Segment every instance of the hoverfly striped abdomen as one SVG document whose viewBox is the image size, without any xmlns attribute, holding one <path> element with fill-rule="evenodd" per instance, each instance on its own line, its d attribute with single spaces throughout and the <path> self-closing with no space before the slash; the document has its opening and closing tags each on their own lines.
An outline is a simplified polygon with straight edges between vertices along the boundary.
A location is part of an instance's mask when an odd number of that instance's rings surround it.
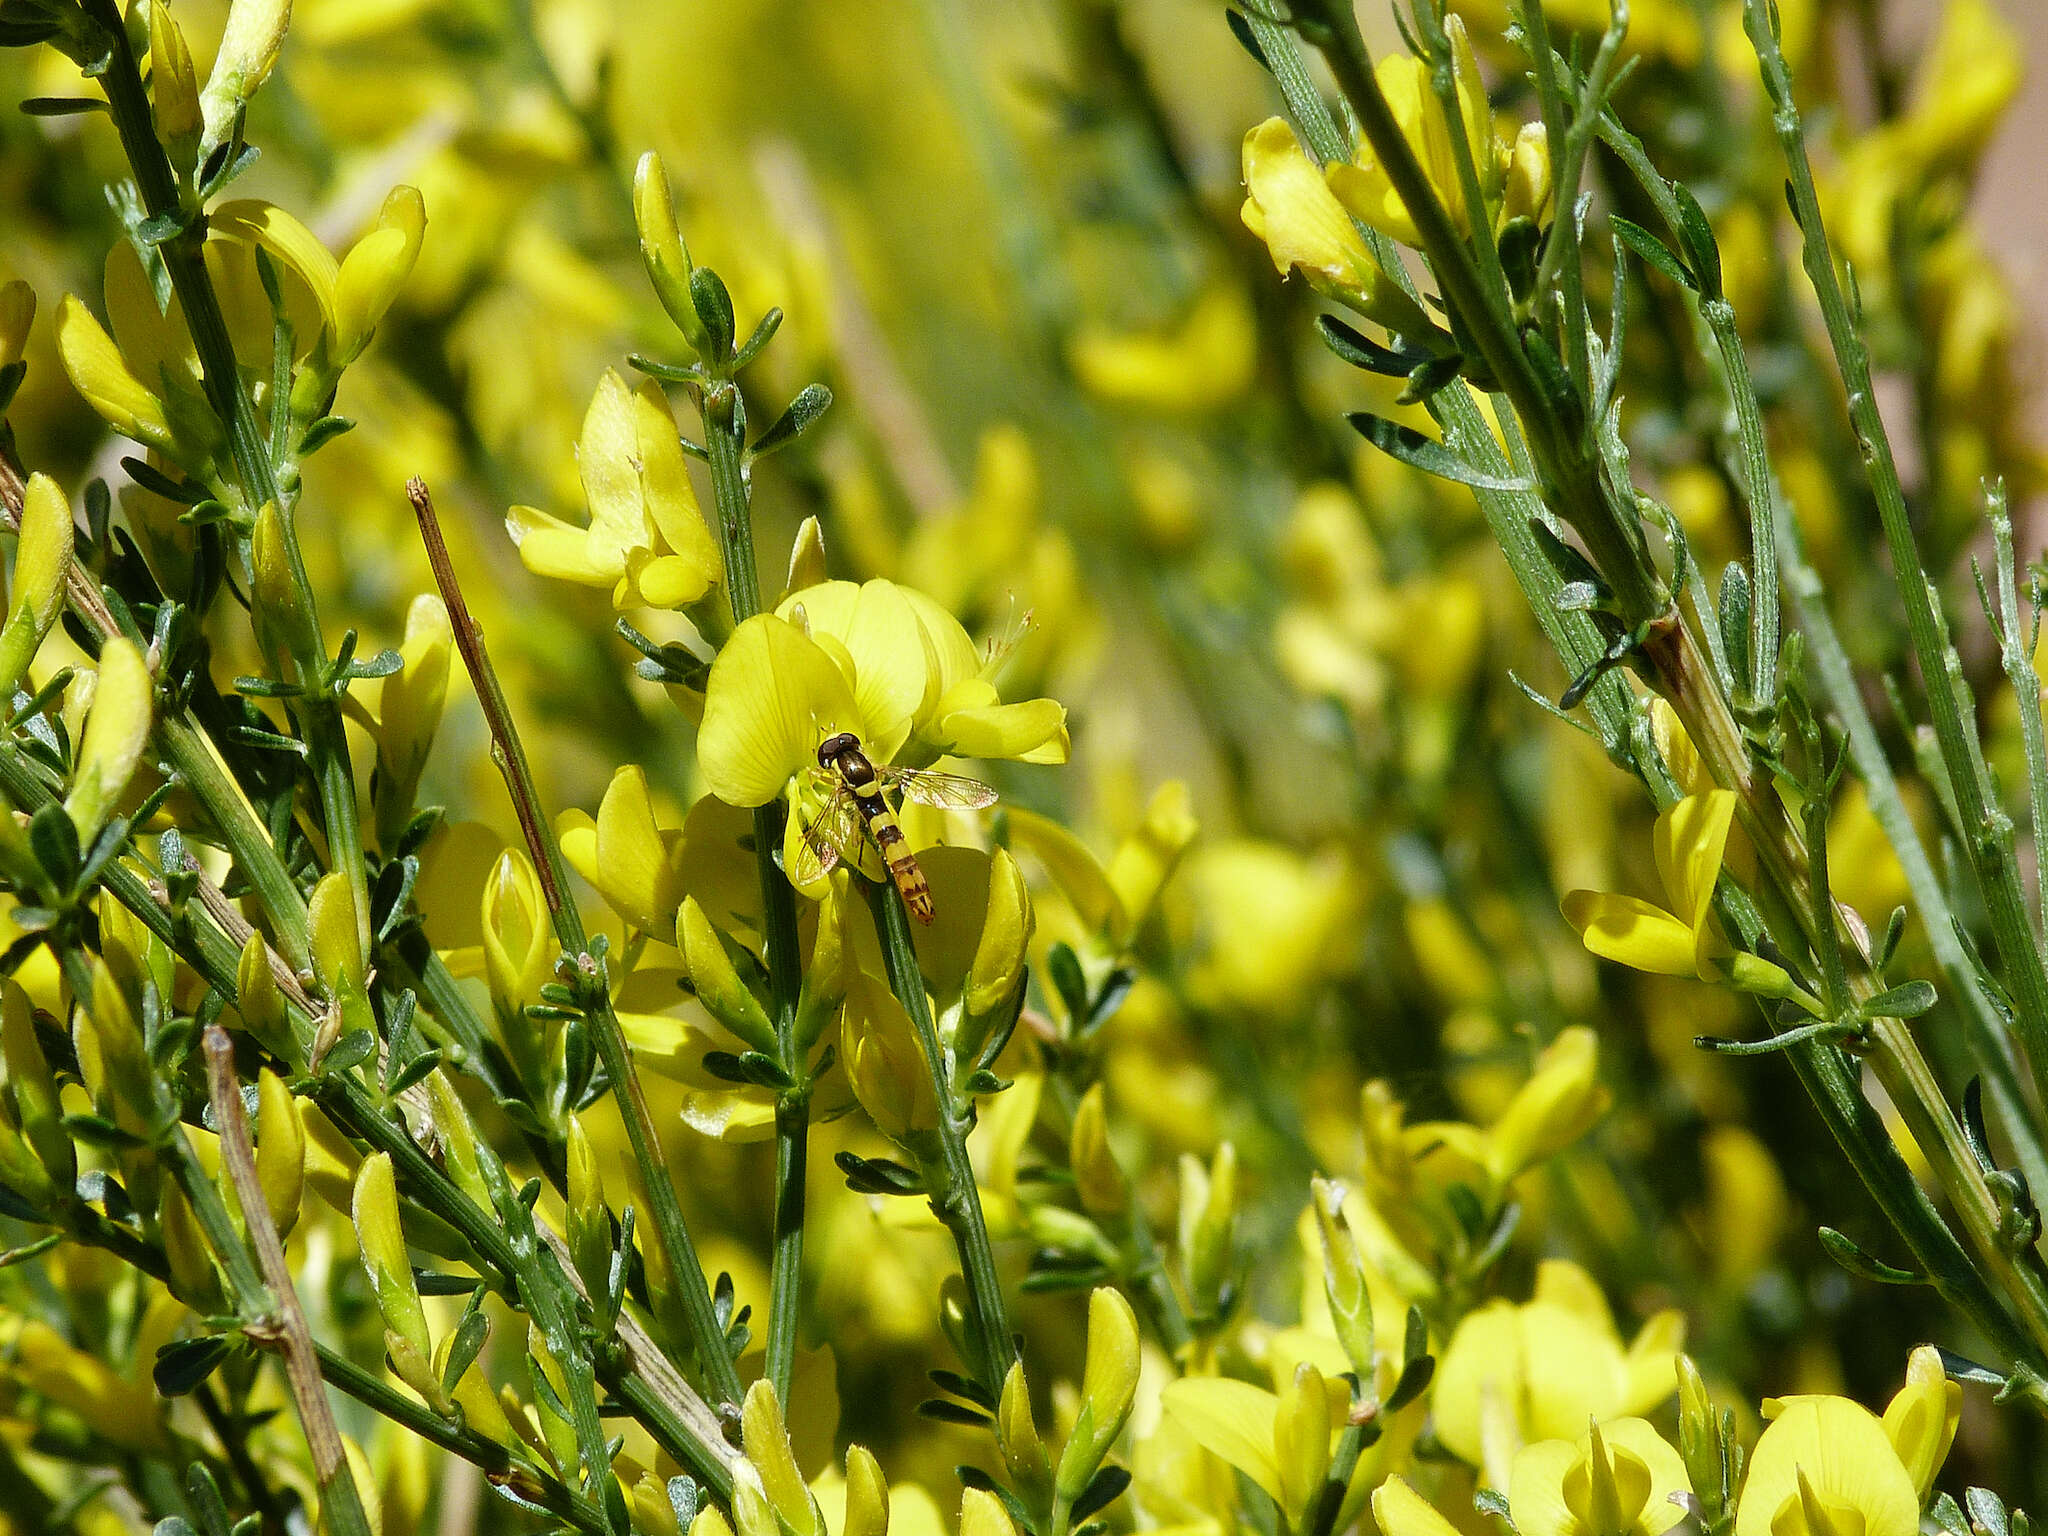
<svg viewBox="0 0 2048 1536">
<path fill-rule="evenodd" d="M 866 826 L 866 830 L 907 907 L 920 922 L 931 923 L 934 913 L 929 885 L 910 850 L 899 823 L 884 799 L 877 773 L 853 733 L 840 732 L 820 744 L 818 758 L 821 768 L 837 773 Z"/>
</svg>

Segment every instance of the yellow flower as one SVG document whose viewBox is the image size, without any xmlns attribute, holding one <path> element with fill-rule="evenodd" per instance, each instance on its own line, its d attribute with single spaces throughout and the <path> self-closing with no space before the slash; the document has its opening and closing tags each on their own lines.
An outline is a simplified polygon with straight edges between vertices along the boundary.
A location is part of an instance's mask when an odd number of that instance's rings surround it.
<svg viewBox="0 0 2048 1536">
<path fill-rule="evenodd" d="M 1751 1455 L 1736 1514 L 1735 1536 L 1913 1536 L 1919 1527 L 1920 1498 L 1914 1479 L 1876 1415 L 1841 1396 L 1810 1396 L 1784 1400 Z"/>
<path fill-rule="evenodd" d="M 1655 859 L 1669 905 L 1665 909 L 1633 896 L 1580 890 L 1566 894 L 1562 911 L 1592 954 L 1651 973 L 1713 979 L 1717 972 L 1711 956 L 1720 941 L 1712 920 L 1711 903 L 1725 853 L 1735 805 L 1734 792 L 1716 789 L 1686 796 L 1659 816 L 1652 839 Z"/>
<path fill-rule="evenodd" d="M 1630 1417 L 1597 1424 L 1576 1441 L 1545 1440 L 1523 1447 L 1514 1458 L 1508 1488 L 1509 1505 L 1519 1536 L 1659 1536 L 1685 1518 L 1685 1509 L 1669 1496 L 1692 1493 L 1683 1458 L 1645 1419 Z"/>
<path fill-rule="evenodd" d="M 1501 1458 L 1529 1440 L 1575 1439 L 1589 1418 L 1599 1421 L 1648 1412 L 1676 1390 L 1675 1359 L 1683 1337 L 1684 1317 L 1673 1309 L 1654 1315 L 1625 1349 L 1597 1283 L 1578 1265 L 1553 1260 L 1540 1265 L 1534 1298 L 1521 1306 L 1499 1299 L 1472 1312 L 1459 1324 L 1442 1356 L 1432 1394 L 1437 1433 L 1447 1447 L 1469 1462 L 1486 1465 L 1497 1484 L 1506 1478 Z"/>
<path fill-rule="evenodd" d="M 1394 54 L 1379 60 L 1375 76 L 1406 141 L 1459 234 L 1470 234 L 1470 226 L 1450 125 L 1430 85 L 1430 65 L 1407 54 Z M 1354 164 L 1331 164 L 1327 172 L 1328 185 L 1340 203 L 1358 218 L 1403 244 L 1418 248 L 1422 240 L 1410 213 L 1368 144 L 1360 143 Z M 1454 15 L 1448 19 L 1462 126 L 1489 210 L 1497 204 L 1502 184 L 1502 150 L 1495 138 L 1487 96 L 1463 21 Z"/>
<path fill-rule="evenodd" d="M 1349 1392 L 1342 1380 L 1327 1380 L 1313 1364 L 1301 1362 L 1281 1394 L 1233 1378 L 1187 1377 L 1169 1384 L 1160 1398 L 1164 1415 L 1206 1450 L 1230 1464 L 1279 1504 L 1289 1526 L 1297 1528 L 1318 1495 L 1331 1463 L 1330 1440 L 1347 1413 Z M 1377 1467 L 1363 1459 L 1351 1485 L 1359 1503 Z"/>
<path fill-rule="evenodd" d="M 1237 839 L 1205 843 L 1188 856 L 1169 894 L 1168 918 L 1193 951 L 1188 982 L 1190 994 L 1205 1005 L 1276 1016 L 1293 1016 L 1320 982 L 1342 972 L 1351 962 L 1354 936 L 1350 919 L 1356 908 L 1355 880 L 1346 862 L 1334 855 L 1306 855 L 1276 843 Z"/>
<path fill-rule="evenodd" d="M 943 755 L 1062 762 L 1068 749 L 1064 707 L 1049 698 L 1004 705 L 989 677 L 993 665 L 984 662 L 958 621 L 924 594 L 882 579 L 861 585 L 834 580 L 790 594 L 773 615 L 757 615 L 738 626 L 711 667 L 698 746 L 700 770 L 710 792 L 732 806 L 758 806 L 780 794 L 801 771 L 816 766 L 815 748 L 830 733 L 852 731 L 875 764 L 904 761 L 920 767 Z"/>
<path fill-rule="evenodd" d="M 1354 308 L 1396 331 L 1425 331 L 1428 326 L 1417 306 L 1380 268 L 1348 213 L 1283 118 L 1273 117 L 1248 131 L 1241 157 L 1247 196 L 1240 213 L 1244 225 L 1266 244 L 1276 268 L 1282 275 L 1298 270 L 1318 293 Z"/>
<path fill-rule="evenodd" d="M 672 934 L 685 889 L 681 852 L 684 840 L 683 829 L 659 827 L 644 768 L 630 763 L 617 769 L 604 795 L 595 821 L 580 810 L 565 811 L 557 821 L 564 856 L 630 926 L 665 937 Z"/>
<path fill-rule="evenodd" d="M 1560 1032 L 1539 1057 L 1536 1069 L 1488 1131 L 1487 1166 L 1496 1184 L 1506 1184 L 1526 1169 L 1554 1155 L 1583 1136 L 1611 1105 L 1612 1094 L 1598 1079 L 1598 1039 L 1593 1029 L 1574 1025 Z"/>
<path fill-rule="evenodd" d="M 1105 400 L 1166 411 L 1195 412 L 1220 408 L 1239 398 L 1251 384 L 1257 363 L 1257 333 L 1253 313 L 1240 288 L 1220 284 L 1201 294 L 1178 329 L 1165 335 L 1116 333 L 1095 327 L 1083 328 L 1069 343 L 1068 356 L 1075 375 L 1086 389 Z"/>
<path fill-rule="evenodd" d="M 335 280 L 333 364 L 340 365 L 353 361 L 366 347 L 375 328 L 411 272 L 422 244 L 426 219 L 423 199 L 416 188 L 400 185 L 387 194 L 374 226 L 353 246 L 340 264 Z"/>
<path fill-rule="evenodd" d="M 637 607 L 680 608 L 699 601 L 720 581 L 719 556 L 697 505 L 669 406 L 653 380 L 630 389 L 615 371 L 605 371 L 583 420 L 577 460 L 591 521 L 580 528 L 530 506 L 513 506 L 506 524 L 525 566 L 535 574 L 611 590 L 614 607 L 623 610 Z"/>
<path fill-rule="evenodd" d="M 919 767 L 945 756 L 1064 764 L 1070 747 L 1064 707 L 1049 697 L 1002 704 L 995 682 L 1006 654 L 1000 646 L 979 651 L 958 619 L 924 592 L 881 579 L 861 584 L 833 580 L 788 595 L 776 612 L 792 619 L 799 607 L 812 639 L 838 646 L 863 715 L 893 724 L 898 706 L 908 708 L 909 739 L 888 755 Z"/>
</svg>

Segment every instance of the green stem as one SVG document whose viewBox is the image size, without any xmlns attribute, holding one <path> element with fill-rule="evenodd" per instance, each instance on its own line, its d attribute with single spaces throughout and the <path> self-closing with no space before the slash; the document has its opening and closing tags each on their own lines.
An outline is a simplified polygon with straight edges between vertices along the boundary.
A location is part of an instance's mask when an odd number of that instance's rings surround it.
<svg viewBox="0 0 2048 1536">
<path fill-rule="evenodd" d="M 1749 515 L 1753 569 L 1749 631 L 1751 674 L 1745 682 L 1752 704 L 1766 708 L 1776 696 L 1780 624 L 1780 593 L 1774 513 L 1773 477 L 1760 407 L 1737 329 L 1733 306 L 1718 296 L 1701 301 L 1701 312 L 1721 356 L 1743 462 L 1742 486 Z"/>
<path fill-rule="evenodd" d="M 2013 821 L 1992 798 L 1989 775 L 1959 680 L 1951 674 L 1952 653 L 1929 577 L 1921 562 L 1901 481 L 1877 403 L 1867 354 L 1838 277 L 1818 199 L 1789 73 L 1764 0 L 1745 0 L 1745 21 L 1756 50 L 1785 164 L 1792 207 L 1803 236 L 1803 263 L 1822 312 L 1887 544 L 1943 763 L 1948 769 L 1970 861 L 1979 883 L 2006 978 L 2017 1002 L 2015 1024 L 2038 1091 L 2048 1096 L 2048 964 L 2036 939 L 2015 855 Z"/>
<path fill-rule="evenodd" d="M 324 810 L 330 867 L 342 874 L 354 903 L 360 950 L 368 955 L 370 902 L 354 776 L 338 699 L 326 685 L 328 662 L 318 620 L 317 603 L 286 496 L 280 491 L 266 438 L 250 393 L 243 387 L 230 333 L 202 255 L 205 238 L 203 217 L 157 247 L 183 311 L 202 370 L 202 384 L 227 436 L 241 489 L 252 514 L 268 502 L 277 505 L 294 598 L 304 623 L 290 626 L 295 646 L 293 661 L 305 692 L 299 701 L 304 737 Z M 100 80 L 147 216 L 173 219 L 186 213 L 178 182 L 154 128 L 152 111 L 122 19 L 112 0 L 91 0 L 90 9 L 107 34 L 111 59 Z"/>
<path fill-rule="evenodd" d="M 1413 222 L 1445 298 L 1533 436 L 1531 447 L 1549 485 L 1551 505 L 1567 510 L 1629 623 L 1662 615 L 1669 606 L 1658 585 L 1632 506 L 1620 506 L 1621 489 L 1608 485 L 1591 450 L 1584 422 L 1560 415 L 1563 400 L 1542 379 L 1508 316 L 1489 302 L 1486 285 L 1416 157 L 1374 75 L 1369 54 L 1348 2 L 1315 0 L 1317 42 L 1375 154 Z"/>
<path fill-rule="evenodd" d="M 970 1302 L 973 1343 L 979 1358 L 972 1363 L 989 1391 L 998 1391 L 1018 1356 L 965 1136 L 974 1122 L 971 1096 L 963 1103 L 952 1080 L 951 1059 L 935 1027 L 916 956 L 907 913 L 894 887 L 887 882 L 868 882 L 867 888 L 890 987 L 909 1017 L 925 1060 L 938 1112 L 937 1142 L 940 1155 L 926 1174 L 939 1180 L 939 1188 L 930 1191 L 932 1207 L 955 1241 Z"/>
<path fill-rule="evenodd" d="M 439 591 L 449 612 L 453 633 L 492 733 L 494 752 L 545 893 L 558 942 L 576 969 L 579 999 L 586 1011 L 601 1061 L 613 1087 L 655 1229 L 681 1294 L 680 1299 L 707 1387 L 718 1402 L 737 1404 L 743 1394 L 698 1254 L 695 1249 L 624 1034 L 610 999 L 601 961 L 592 954 L 559 842 L 540 806 L 536 784 L 508 702 L 484 647 L 481 627 L 470 614 L 424 483 L 416 479 L 407 484 Z"/>
<path fill-rule="evenodd" d="M 782 1093 L 776 1108 L 777 1147 L 774 1243 L 765 1372 L 784 1405 L 789 1401 L 800 1328 L 810 1090 L 808 1064 L 793 1035 L 803 982 L 794 891 L 775 858 L 783 843 L 786 812 L 777 799 L 753 811 L 756 861 L 764 915 L 764 945 L 779 1063 L 794 1085 Z M 735 626 L 762 611 L 751 519 L 751 499 L 737 386 L 728 378 L 715 381 L 701 394 L 700 403 L 718 529 Z"/>
<path fill-rule="evenodd" d="M 1994 535 L 2001 634 L 2001 660 L 2014 694 L 2020 723 L 2028 772 L 2030 825 L 2036 848 L 2048 834 L 2048 738 L 2044 738 L 2040 680 L 2031 657 L 2038 623 L 2038 611 L 2022 612 L 2017 589 L 2014 532 L 2003 480 L 1994 482 L 1988 492 L 1988 514 Z M 2048 931 L 2048 880 L 2037 873 L 2044 931 Z"/>
</svg>

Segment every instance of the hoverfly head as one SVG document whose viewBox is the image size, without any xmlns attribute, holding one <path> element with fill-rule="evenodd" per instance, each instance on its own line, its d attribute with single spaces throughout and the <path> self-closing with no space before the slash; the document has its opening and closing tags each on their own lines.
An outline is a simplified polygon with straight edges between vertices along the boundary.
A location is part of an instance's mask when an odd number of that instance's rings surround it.
<svg viewBox="0 0 2048 1536">
<path fill-rule="evenodd" d="M 820 767 L 828 770 L 834 767 L 840 757 L 850 751 L 857 750 L 859 745 L 858 737 L 854 733 L 841 731 L 828 737 L 817 748 L 817 759 Z"/>
</svg>

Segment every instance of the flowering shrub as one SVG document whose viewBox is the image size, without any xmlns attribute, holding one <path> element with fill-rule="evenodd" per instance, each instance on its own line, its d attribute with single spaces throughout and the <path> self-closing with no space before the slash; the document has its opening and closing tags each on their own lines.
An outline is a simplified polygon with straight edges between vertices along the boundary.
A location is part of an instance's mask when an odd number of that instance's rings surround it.
<svg viewBox="0 0 2048 1536">
<path fill-rule="evenodd" d="M 2048 462 L 2028 432 L 2019 307 L 1970 217 L 1974 174 L 2020 82 L 2019 44 L 1989 0 L 1946 0 L 1910 68 L 1881 0 L 1403 0 L 1371 46 L 1347 0 L 888 7 L 3 0 L 0 72 L 28 115 L 0 133 L 0 493 L 11 543 L 0 672 L 0 1530 L 219 1536 L 550 1530 L 601 1536 L 1340 1536 L 2026 1536 L 2048 1406 L 2048 1275 L 2033 1188 L 2048 1176 L 2048 747 L 2038 666 L 2043 577 L 2018 520 Z"/>
</svg>

